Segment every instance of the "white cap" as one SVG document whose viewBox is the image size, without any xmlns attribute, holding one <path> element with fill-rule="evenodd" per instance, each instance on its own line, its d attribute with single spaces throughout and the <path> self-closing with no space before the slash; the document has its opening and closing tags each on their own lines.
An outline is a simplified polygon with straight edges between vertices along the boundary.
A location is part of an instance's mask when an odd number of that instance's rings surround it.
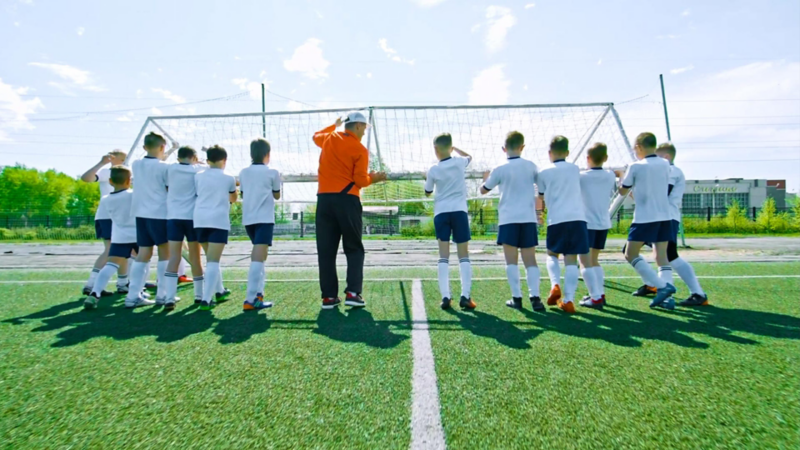
<svg viewBox="0 0 800 450">
<path fill-rule="evenodd" d="M 368 121 L 364 114 L 358 111 L 354 111 L 347 114 L 343 120 L 343 124 L 352 123 L 363 123 L 368 124 Z"/>
</svg>

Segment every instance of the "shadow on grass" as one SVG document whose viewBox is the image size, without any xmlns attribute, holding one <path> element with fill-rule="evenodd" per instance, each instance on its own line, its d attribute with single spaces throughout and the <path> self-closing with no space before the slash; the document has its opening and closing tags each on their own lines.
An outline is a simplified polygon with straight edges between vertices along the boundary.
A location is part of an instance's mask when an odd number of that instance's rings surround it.
<svg viewBox="0 0 800 450">
<path fill-rule="evenodd" d="M 363 343 L 372 347 L 381 348 L 394 348 L 409 337 L 408 336 L 394 333 L 389 329 L 389 325 L 401 325 L 402 321 L 376 321 L 368 310 L 363 308 L 354 308 L 343 311 L 339 308 L 327 310 L 321 310 L 317 318 L 316 328 L 311 332 L 322 335 L 334 340 L 347 343 Z"/>
<path fill-rule="evenodd" d="M 510 322 L 503 320 L 496 316 L 484 313 L 477 310 L 466 312 L 458 312 L 451 308 L 446 312 L 457 317 L 462 328 L 472 333 L 477 336 L 492 338 L 501 344 L 514 349 L 529 349 L 531 347 L 528 341 L 534 338 L 544 331 L 540 329 L 523 330 Z"/>
</svg>

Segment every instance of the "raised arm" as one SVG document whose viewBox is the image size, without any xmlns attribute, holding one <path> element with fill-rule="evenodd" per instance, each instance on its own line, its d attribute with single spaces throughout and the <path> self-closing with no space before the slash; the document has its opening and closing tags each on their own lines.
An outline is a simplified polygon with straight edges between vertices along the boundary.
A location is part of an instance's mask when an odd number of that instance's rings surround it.
<svg viewBox="0 0 800 450">
<path fill-rule="evenodd" d="M 165 160 L 180 147 L 180 144 L 176 141 L 172 141 L 171 147 L 164 154 L 162 160 Z"/>
<path fill-rule="evenodd" d="M 111 161 L 111 158 L 109 154 L 105 154 L 98 163 L 88 170 L 81 176 L 81 180 L 88 183 L 95 182 L 97 173 L 100 169 Z"/>
<path fill-rule="evenodd" d="M 452 148 L 457 154 L 470 160 L 471 162 L 472 157 L 471 155 L 458 148 L 454 146 Z"/>
<path fill-rule="evenodd" d="M 315 133 L 313 137 L 313 140 L 316 145 L 321 148 L 323 143 L 326 136 L 334 131 L 338 127 L 342 124 L 342 119 L 337 117 L 335 124 L 329 126 Z"/>
</svg>

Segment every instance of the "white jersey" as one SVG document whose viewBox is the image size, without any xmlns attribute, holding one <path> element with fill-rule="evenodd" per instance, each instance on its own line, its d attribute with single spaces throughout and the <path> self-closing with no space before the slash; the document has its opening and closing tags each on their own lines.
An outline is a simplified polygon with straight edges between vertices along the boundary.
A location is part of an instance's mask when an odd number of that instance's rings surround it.
<svg viewBox="0 0 800 450">
<path fill-rule="evenodd" d="M 558 160 L 539 171 L 538 184 L 539 194 L 544 196 L 547 213 L 547 226 L 554 225 L 561 223 L 586 220 L 581 192 L 580 175 L 580 169 L 574 164 L 562 160 Z"/>
<path fill-rule="evenodd" d="M 633 194 L 635 205 L 632 223 L 650 223 L 670 220 L 671 216 L 668 195 L 670 172 L 670 165 L 668 161 L 652 154 L 636 162 L 629 167 L 621 183 L 623 188 L 633 188 Z"/>
<path fill-rule="evenodd" d="M 534 162 L 519 157 L 509 157 L 506 163 L 493 169 L 483 186 L 487 191 L 499 186 L 500 196 L 498 211 L 499 217 L 499 225 L 503 225 L 515 223 L 537 223 L 535 200 L 536 193 L 534 186 L 538 181 L 538 169 Z"/>
<path fill-rule="evenodd" d="M 196 196 L 195 181 L 195 176 L 197 172 L 208 167 L 200 164 L 173 163 L 168 166 L 167 177 L 167 184 L 168 188 L 167 199 L 167 219 L 193 220 Z"/>
<path fill-rule="evenodd" d="M 242 225 L 249 225 L 262 223 L 275 224 L 275 204 L 273 193 L 279 193 L 281 189 L 281 180 L 279 172 L 263 164 L 254 164 L 240 171 L 239 179 L 242 196 Z"/>
<path fill-rule="evenodd" d="M 137 242 L 136 223 L 135 217 L 132 212 L 132 204 L 134 196 L 133 191 L 131 189 L 113 192 L 101 199 L 101 205 L 105 207 L 112 221 L 112 226 L 111 243 L 124 244 Z"/>
<path fill-rule="evenodd" d="M 112 192 L 113 192 L 114 188 L 110 183 L 110 168 L 103 168 L 98 171 L 95 176 L 95 180 L 98 184 L 100 192 L 101 199 Z M 98 205 L 94 219 L 97 220 L 105 220 L 110 219 L 105 207 L 102 207 L 102 201 Z"/>
<path fill-rule="evenodd" d="M 134 217 L 158 219 L 167 219 L 167 173 L 169 165 L 154 157 L 146 156 L 142 159 L 133 162 L 132 170 L 136 179 L 133 200 Z"/>
<path fill-rule="evenodd" d="M 580 180 L 582 198 L 587 222 L 587 228 L 591 230 L 607 230 L 611 228 L 611 223 L 609 210 L 611 199 L 615 191 L 616 185 L 616 176 L 614 172 L 597 167 L 582 172 Z"/>
<path fill-rule="evenodd" d="M 195 177 L 195 187 L 197 195 L 193 218 L 195 228 L 212 228 L 230 230 L 230 205 L 229 194 L 236 192 L 236 182 L 234 177 L 226 174 L 222 169 L 214 168 L 207 168 L 197 173 Z"/>
<path fill-rule="evenodd" d="M 462 211 L 467 213 L 467 193 L 465 177 L 466 168 L 471 161 L 471 158 L 455 157 L 450 157 L 439 161 L 438 163 L 430 168 L 427 174 L 425 186 L 426 193 L 433 193 L 435 189 L 434 208 L 434 216 L 442 213 Z"/>
<path fill-rule="evenodd" d="M 681 221 L 681 214 L 682 200 L 686 186 L 686 181 L 682 170 L 674 165 L 670 165 L 670 173 L 669 186 L 671 186 L 669 191 L 668 198 L 670 205 L 670 219 L 676 221 Z"/>
</svg>

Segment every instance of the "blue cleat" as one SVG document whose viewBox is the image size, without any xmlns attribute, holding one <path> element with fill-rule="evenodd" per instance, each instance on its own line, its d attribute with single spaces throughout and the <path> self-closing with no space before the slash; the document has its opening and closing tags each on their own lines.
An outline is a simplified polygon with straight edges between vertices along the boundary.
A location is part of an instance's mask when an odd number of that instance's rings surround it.
<svg viewBox="0 0 800 450">
<path fill-rule="evenodd" d="M 655 296 L 651 302 L 649 306 L 653 308 L 661 306 L 668 299 L 677 292 L 675 287 L 671 284 L 668 283 L 664 288 L 658 289 Z M 673 307 L 674 310 L 674 304 Z"/>
</svg>

